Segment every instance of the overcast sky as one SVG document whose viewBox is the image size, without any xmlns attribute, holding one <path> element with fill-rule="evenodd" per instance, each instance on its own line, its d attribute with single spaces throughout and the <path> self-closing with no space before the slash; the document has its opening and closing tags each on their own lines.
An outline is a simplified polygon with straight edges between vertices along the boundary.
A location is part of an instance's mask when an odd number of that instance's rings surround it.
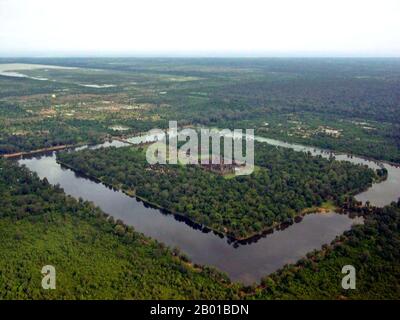
<svg viewBox="0 0 400 320">
<path fill-rule="evenodd" d="M 400 0 L 240 0 L 103 0 L 0 0 L 0 56 L 26 55 L 147 55 L 199 55 L 216 56 L 220 55 L 273 56 L 400 56 Z"/>
</svg>

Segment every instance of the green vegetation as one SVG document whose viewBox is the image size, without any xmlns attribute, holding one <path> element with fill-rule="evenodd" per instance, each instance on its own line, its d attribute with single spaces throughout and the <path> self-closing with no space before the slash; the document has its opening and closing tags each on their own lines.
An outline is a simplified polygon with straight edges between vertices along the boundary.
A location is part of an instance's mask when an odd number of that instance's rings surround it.
<svg viewBox="0 0 400 320">
<path fill-rule="evenodd" d="M 17 71 L 32 78 L 0 76 L 0 155 L 61 145 L 97 143 L 112 136 L 126 136 L 156 128 L 166 128 L 169 120 L 177 120 L 180 126 L 201 126 L 225 128 L 254 128 L 257 135 L 400 163 L 400 59 L 239 59 L 28 58 L 14 59 L 0 58 L 0 63 L 34 63 L 72 67 L 76 69 L 37 69 Z M 217 299 L 242 297 L 245 291 L 248 298 L 265 299 L 311 298 L 340 299 L 400 298 L 399 203 L 381 209 L 364 208 L 366 225 L 355 227 L 329 246 L 310 254 L 293 266 L 288 266 L 264 279 L 261 287 L 239 288 L 216 270 L 191 264 L 185 256 L 150 239 L 106 215 L 89 203 L 66 196 L 63 191 L 10 162 L 0 159 L 0 299 L 56 299 L 123 298 L 129 299 L 188 298 Z M 213 228 L 239 238 L 251 235 L 280 222 L 291 222 L 296 214 L 318 208 L 351 207 L 354 203 L 351 195 L 367 187 L 374 179 L 384 179 L 386 173 L 382 170 L 376 173 L 363 167 L 320 158 L 279 148 L 264 146 L 256 148 L 257 170 L 249 177 L 222 176 L 196 167 L 166 166 L 147 166 L 142 151 L 130 148 L 60 153 L 60 160 L 89 175 Z M 56 266 L 58 290 L 54 291 L 41 290 L 41 266 L 50 263 Z M 351 264 L 357 268 L 357 291 L 341 290 L 341 266 Z"/>
<path fill-rule="evenodd" d="M 262 286 L 256 289 L 256 294 L 250 297 L 256 299 L 399 299 L 400 295 L 400 201 L 382 209 L 376 208 L 370 210 L 365 219 L 365 224 L 357 226 L 336 239 L 331 246 L 325 246 L 322 251 L 316 251 L 308 254 L 306 258 L 302 259 L 295 265 L 288 265 L 278 272 L 266 277 L 262 282 Z M 356 290 L 344 290 L 341 286 L 341 281 L 344 276 L 341 272 L 343 265 L 353 265 L 356 270 Z"/>
<path fill-rule="evenodd" d="M 229 179 L 204 169 L 196 165 L 189 166 L 173 165 L 149 165 L 146 160 L 144 149 L 135 147 L 115 148 L 59 153 L 58 160 L 78 171 L 101 180 L 106 184 L 126 191 L 170 211 L 182 214 L 199 223 L 237 238 L 245 238 L 282 222 L 289 222 L 304 209 L 315 206 L 320 206 L 324 201 L 332 200 L 341 205 L 347 196 L 366 189 L 377 176 L 373 171 L 363 166 L 316 157 L 300 152 L 270 146 L 261 143 L 256 145 L 255 164 L 261 167 L 248 176 L 239 176 Z"/>
<path fill-rule="evenodd" d="M 369 158 L 380 159 L 393 162 L 400 163 L 400 149 L 398 145 L 400 130 L 399 124 L 389 124 L 377 121 L 349 118 L 343 118 L 332 115 L 318 115 L 308 112 L 300 113 L 288 113 L 271 115 L 266 118 L 249 121 L 238 122 L 229 126 L 235 125 L 239 127 L 254 127 L 256 135 L 283 140 L 289 142 L 313 146 L 345 153 L 364 156 Z"/>
<path fill-rule="evenodd" d="M 333 242 L 331 246 L 324 246 L 322 251 L 313 252 L 293 266 L 288 266 L 264 279 L 260 286 L 243 288 L 230 283 L 227 278 L 211 268 L 194 266 L 187 262 L 187 258 L 144 236 L 106 215 L 89 203 L 76 200 L 65 195 L 59 188 L 50 186 L 46 180 L 40 181 L 35 175 L 9 161 L 0 160 L 0 299 L 145 299 L 188 298 L 215 299 L 234 298 L 265 299 L 396 299 L 400 297 L 399 285 L 400 273 L 400 202 L 384 208 L 366 208 L 365 225 L 358 225 Z M 357 289 L 344 291 L 341 287 L 341 267 L 347 264 L 355 265 L 357 272 Z M 47 264 L 55 265 L 57 272 L 57 290 L 42 290 L 40 269 Z"/>
<path fill-rule="evenodd" d="M 62 122 L 51 120 L 45 120 L 39 123 L 30 125 L 31 132 L 24 131 L 22 124 L 19 130 L 15 129 L 17 134 L 4 133 L 0 138 L 0 155 L 5 154 L 10 154 L 25 151 L 29 151 L 61 145 L 75 145 L 85 143 L 94 144 L 98 144 L 106 138 L 106 135 L 102 133 L 101 126 L 97 125 L 93 122 L 82 120 L 74 120 Z"/>
<path fill-rule="evenodd" d="M 253 128 L 262 135 L 400 163 L 400 107 L 400 64 L 398 59 L 154 59 L 111 58 L 105 59 L 74 58 L 60 59 L 0 59 L 0 63 L 35 63 L 73 67 L 77 69 L 45 69 L 23 70 L 19 72 L 32 77 L 50 79 L 40 81 L 32 79 L 0 76 L 0 153 L 18 150 L 28 151 L 29 147 L 85 142 L 111 135 L 131 134 L 158 127 L 166 127 L 168 120 L 178 120 L 180 125 L 200 125 L 235 128 Z M 49 119 L 66 129 L 59 136 Z M 111 126 L 127 126 L 127 131 L 112 131 Z M 341 132 L 338 136 L 324 129 Z M 25 138 L 30 141 L 25 144 L 19 141 Z M 88 87 L 84 85 L 93 85 L 101 87 Z M 86 134 L 89 127 L 92 134 Z M 45 127 L 41 132 L 37 127 Z"/>
<path fill-rule="evenodd" d="M 191 265 L 185 257 L 146 237 L 107 216 L 91 204 L 68 197 L 58 188 L 51 187 L 46 180 L 41 181 L 26 169 L 20 168 L 10 162 L 0 159 L 0 299 L 169 299 L 212 299 L 237 297 L 237 287 L 231 284 L 225 276 L 210 268 Z M 41 269 L 46 264 L 55 265 L 57 272 L 57 290 L 42 290 L 41 285 L 42 276 Z"/>
</svg>

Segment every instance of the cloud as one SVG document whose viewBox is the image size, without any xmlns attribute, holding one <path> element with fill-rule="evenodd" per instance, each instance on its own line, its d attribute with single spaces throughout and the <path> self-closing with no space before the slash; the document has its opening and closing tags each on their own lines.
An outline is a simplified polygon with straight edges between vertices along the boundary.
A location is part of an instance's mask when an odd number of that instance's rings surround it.
<svg viewBox="0 0 400 320">
<path fill-rule="evenodd" d="M 193 53 L 235 54 L 269 54 L 372 55 L 400 56 L 400 5 L 398 0 L 338 0 L 334 1 L 306 0 L 301 1 L 291 0 L 262 1 L 252 0 L 204 0 L 200 1 L 184 0 L 148 0 L 136 1 L 114 0 L 110 1 L 46 0 L 0 0 L 0 54 L 47 53 L 128 54 L 157 53 L 174 53 L 178 54 Z"/>
</svg>

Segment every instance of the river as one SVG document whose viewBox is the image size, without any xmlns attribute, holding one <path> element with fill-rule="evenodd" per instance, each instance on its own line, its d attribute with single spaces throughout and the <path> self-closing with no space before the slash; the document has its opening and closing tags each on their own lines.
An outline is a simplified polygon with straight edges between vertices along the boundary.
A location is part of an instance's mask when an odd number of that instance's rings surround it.
<svg viewBox="0 0 400 320">
<path fill-rule="evenodd" d="M 294 263 L 308 253 L 316 249 L 320 249 L 323 244 L 328 244 L 337 236 L 350 229 L 353 224 L 362 222 L 362 218 L 351 218 L 347 215 L 332 212 L 321 214 L 308 214 L 301 221 L 290 226 L 283 230 L 276 231 L 263 237 L 252 243 L 238 245 L 212 232 L 202 230 L 170 214 L 164 214 L 160 210 L 151 208 L 119 191 L 113 190 L 100 183 L 95 182 L 85 177 L 78 175 L 69 169 L 61 167 L 56 161 L 56 152 L 48 154 L 19 160 L 19 162 L 38 174 L 40 178 L 46 177 L 50 183 L 60 185 L 67 194 L 93 202 L 105 212 L 133 227 L 138 231 L 172 247 L 178 247 L 191 258 L 194 263 L 211 265 L 228 274 L 231 279 L 246 284 L 251 284 L 258 281 L 263 277 L 275 271 L 288 263 Z M 396 200 L 400 195 L 400 168 L 384 163 L 379 163 L 356 157 L 335 154 L 336 159 L 365 164 L 375 169 L 383 165 L 388 169 L 389 175 L 386 181 L 374 185 L 366 191 L 356 196 L 359 201 L 369 200 L 373 205 L 382 206 Z M 332 153 L 316 148 L 303 146 L 255 136 L 255 140 L 273 145 L 291 148 L 297 151 L 311 151 L 315 156 L 319 154 L 328 158 Z M 118 147 L 126 145 L 119 141 L 112 141 L 91 148 L 114 146 Z M 151 140 L 147 137 L 137 137 L 128 140 L 132 143 L 138 143 Z"/>
</svg>

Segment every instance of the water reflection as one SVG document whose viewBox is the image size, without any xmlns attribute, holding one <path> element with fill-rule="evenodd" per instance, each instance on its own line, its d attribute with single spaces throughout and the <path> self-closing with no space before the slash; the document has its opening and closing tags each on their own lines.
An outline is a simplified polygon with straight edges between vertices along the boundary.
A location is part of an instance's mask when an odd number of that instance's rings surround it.
<svg viewBox="0 0 400 320">
<path fill-rule="evenodd" d="M 302 218 L 297 218 L 295 223 L 290 226 L 286 226 L 275 232 L 269 231 L 253 241 L 245 241 L 241 242 L 233 241 L 180 217 L 168 214 L 160 214 L 160 210 L 152 208 L 135 199 L 130 197 L 119 191 L 114 190 L 63 167 L 57 163 L 55 153 L 50 153 L 42 156 L 19 160 L 20 164 L 26 165 L 29 169 L 35 172 L 42 178 L 46 177 L 50 183 L 60 185 L 67 194 L 93 202 L 105 212 L 135 227 L 135 229 L 172 247 L 177 246 L 190 256 L 194 263 L 212 265 L 225 272 L 235 281 L 240 281 L 246 284 L 250 284 L 288 263 L 293 263 L 312 250 L 321 248 L 322 245 L 330 242 L 338 235 L 349 229 L 353 223 L 361 223 L 360 218 L 352 219 L 348 216 L 331 212 L 322 214 L 310 214 Z M 125 145 L 114 141 L 101 145 L 104 147 Z"/>
</svg>

